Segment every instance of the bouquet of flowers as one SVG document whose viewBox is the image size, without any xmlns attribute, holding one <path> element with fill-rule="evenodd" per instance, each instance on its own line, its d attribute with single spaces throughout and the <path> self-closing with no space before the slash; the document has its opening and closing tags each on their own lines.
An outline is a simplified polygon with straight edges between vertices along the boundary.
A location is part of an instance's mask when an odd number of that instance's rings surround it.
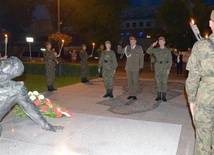
<svg viewBox="0 0 214 155">
<path fill-rule="evenodd" d="M 32 102 L 32 104 L 35 104 L 39 110 L 42 115 L 46 118 L 50 117 L 53 118 L 70 117 L 72 117 L 72 113 L 64 108 L 61 108 L 58 104 L 54 103 L 49 99 L 44 97 L 45 96 L 41 94 L 36 91 L 30 92 L 32 91 L 28 92 L 28 95 Z M 19 105 L 16 105 L 14 113 L 16 116 L 25 117 L 26 115 L 20 107 Z"/>
</svg>

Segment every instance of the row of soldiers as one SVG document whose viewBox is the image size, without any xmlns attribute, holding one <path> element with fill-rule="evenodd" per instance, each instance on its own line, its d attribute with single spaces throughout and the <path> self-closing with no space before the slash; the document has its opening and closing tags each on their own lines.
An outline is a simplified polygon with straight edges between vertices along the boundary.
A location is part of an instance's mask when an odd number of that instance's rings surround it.
<svg viewBox="0 0 214 155">
<path fill-rule="evenodd" d="M 165 46 L 166 41 L 164 37 L 159 37 L 158 41 L 155 42 L 147 49 L 146 53 L 155 55 L 156 59 L 155 76 L 157 84 L 157 94 L 156 101 L 162 100 L 166 102 L 167 81 L 168 77 L 172 64 L 172 59 L 170 50 Z M 118 51 L 119 54 L 125 55 L 127 59 L 125 68 L 127 77 L 129 93 L 128 99 L 132 99 L 136 100 L 137 96 L 139 76 L 143 69 L 144 63 L 144 55 L 142 47 L 139 45 L 137 45 L 136 37 L 132 36 L 129 38 L 130 44 L 125 47 L 124 50 Z M 114 76 L 116 69 L 118 65 L 115 53 L 111 48 L 111 42 L 106 40 L 105 45 L 106 48 L 101 51 L 98 67 L 98 72 L 102 74 L 103 79 L 106 90 L 104 97 L 108 97 L 113 98 Z M 46 51 L 44 52 L 44 56 L 46 63 L 46 69 L 47 83 L 48 91 L 53 91 L 57 90 L 53 87 L 55 76 L 55 59 L 61 55 L 59 54 L 55 54 L 51 50 L 51 44 L 49 41 L 46 45 Z M 83 44 L 79 53 L 81 68 L 81 82 L 85 83 L 89 82 L 87 78 L 88 74 L 88 58 L 93 56 L 88 54 L 86 50 L 87 48 L 85 44 Z M 153 48 L 158 44 L 160 45 L 156 48 Z"/>
<path fill-rule="evenodd" d="M 157 84 L 157 96 L 155 100 L 158 101 L 162 100 L 162 101 L 166 102 L 167 82 L 168 77 L 172 64 L 172 58 L 170 50 L 165 46 L 166 41 L 164 37 L 159 37 L 158 41 L 154 42 L 148 49 L 146 52 L 149 54 L 154 54 L 156 58 L 156 69 L 155 76 Z M 131 99 L 136 100 L 137 98 L 138 86 L 139 76 L 143 69 L 144 63 L 144 55 L 142 47 L 139 45 L 137 45 L 136 37 L 132 36 L 129 38 L 130 44 L 125 47 L 124 50 L 118 51 L 119 54 L 125 55 L 127 59 L 125 68 L 127 77 L 129 93 L 127 99 Z M 100 74 L 102 70 L 102 75 L 104 82 L 104 84 L 106 91 L 105 95 L 102 97 L 108 97 L 113 98 L 114 76 L 116 69 L 118 65 L 115 53 L 111 48 L 111 42 L 106 40 L 105 45 L 105 50 L 103 47 L 103 51 L 100 51 L 100 57 L 98 67 L 98 71 Z M 79 54 L 81 59 L 82 82 L 89 82 L 86 78 L 88 71 L 87 67 L 88 63 L 87 59 L 92 55 L 88 56 L 85 45 L 82 45 L 82 49 Z M 160 45 L 156 48 L 155 48 L 158 43 Z"/>
<path fill-rule="evenodd" d="M 208 39 L 204 39 L 199 41 L 195 43 L 192 50 L 192 54 L 191 54 L 187 64 L 187 70 L 190 72 L 186 81 L 186 89 L 188 96 L 189 105 L 195 127 L 196 133 L 196 137 L 194 155 L 209 155 L 214 154 L 214 89 L 213 85 L 214 81 L 214 69 L 213 65 L 214 61 L 214 10 L 213 10 L 210 17 L 209 23 L 212 33 Z M 155 77 L 157 85 L 157 96 L 155 100 L 158 101 L 162 100 L 162 101 L 166 102 L 167 84 L 168 76 L 170 72 L 172 65 L 172 57 L 171 52 L 165 45 L 166 42 L 164 37 L 159 37 L 157 41 L 156 41 L 147 49 L 146 53 L 150 54 L 154 54 L 156 58 Z M 127 59 L 125 68 L 128 82 L 128 86 L 130 95 L 127 99 L 131 99 L 136 100 L 137 98 L 138 81 L 139 75 L 142 72 L 144 63 L 144 56 L 143 52 L 142 47 L 136 44 L 137 42 L 136 38 L 132 36 L 129 38 L 130 44 L 126 46 L 124 50 L 119 54 L 124 54 Z M 102 52 L 98 67 L 98 71 L 100 72 L 100 68 L 103 67 L 103 76 L 106 90 L 106 94 L 102 97 L 108 97 L 113 98 L 113 79 L 115 71 L 117 66 L 117 62 L 115 54 L 110 48 L 110 43 L 108 40 L 105 44 L 107 49 Z M 157 47 L 155 46 L 160 45 Z"/>
</svg>

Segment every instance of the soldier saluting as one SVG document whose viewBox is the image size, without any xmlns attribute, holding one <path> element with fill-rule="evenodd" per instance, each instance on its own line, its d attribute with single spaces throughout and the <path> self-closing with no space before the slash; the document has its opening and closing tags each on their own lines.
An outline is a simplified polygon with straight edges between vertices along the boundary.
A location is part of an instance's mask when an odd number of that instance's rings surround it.
<svg viewBox="0 0 214 155">
<path fill-rule="evenodd" d="M 154 42 L 147 50 L 146 53 L 150 54 L 154 54 L 156 58 L 155 75 L 155 77 L 157 85 L 157 98 L 154 100 L 158 101 L 162 99 L 162 101 L 166 102 L 167 101 L 166 97 L 167 87 L 168 74 L 169 75 L 172 64 L 172 57 L 171 52 L 165 45 L 165 38 L 161 36 L 162 37 L 159 37 L 158 41 Z M 159 47 L 158 48 L 154 48 L 158 43 L 159 45 Z"/>
<path fill-rule="evenodd" d="M 137 42 L 136 38 L 133 36 L 129 37 L 130 45 L 127 45 L 124 50 L 124 54 L 126 55 L 127 59 L 125 68 L 128 82 L 128 87 L 130 95 L 127 99 L 131 99 L 135 100 L 137 99 L 136 94 L 137 96 L 138 87 L 139 75 L 142 71 L 144 63 L 144 55 L 143 50 L 141 46 L 136 44 Z M 118 52 L 118 53 L 122 54 L 119 52 Z"/>
</svg>

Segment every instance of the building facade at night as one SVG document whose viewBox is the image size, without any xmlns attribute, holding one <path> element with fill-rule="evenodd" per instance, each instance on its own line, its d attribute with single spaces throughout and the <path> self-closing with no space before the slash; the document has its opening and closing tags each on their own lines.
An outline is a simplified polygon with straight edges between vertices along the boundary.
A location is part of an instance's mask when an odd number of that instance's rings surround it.
<svg viewBox="0 0 214 155">
<path fill-rule="evenodd" d="M 123 23 L 122 21 L 121 29 L 122 29 L 120 34 L 121 38 L 121 45 L 123 46 L 127 44 L 128 44 L 128 38 L 133 35 L 134 36 L 138 39 L 138 44 L 148 47 L 149 45 L 150 47 L 151 41 L 150 37 L 152 29 L 155 27 L 155 17 L 157 14 L 156 7 L 152 7 L 144 8 L 139 6 L 137 7 L 132 7 L 127 9 L 122 12 L 122 16 L 121 16 Z"/>
</svg>

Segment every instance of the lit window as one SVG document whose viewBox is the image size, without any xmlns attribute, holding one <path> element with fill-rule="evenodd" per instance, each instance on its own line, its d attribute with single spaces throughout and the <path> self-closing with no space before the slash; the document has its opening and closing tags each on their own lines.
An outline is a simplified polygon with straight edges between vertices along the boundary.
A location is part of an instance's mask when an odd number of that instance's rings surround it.
<svg viewBox="0 0 214 155">
<path fill-rule="evenodd" d="M 143 32 L 139 32 L 139 36 L 142 37 L 143 36 Z"/>
<path fill-rule="evenodd" d="M 123 34 L 125 33 L 120 33 L 121 36 L 125 35 Z"/>
<path fill-rule="evenodd" d="M 128 32 L 127 31 L 126 36 L 129 36 L 131 34 Z"/>
</svg>

